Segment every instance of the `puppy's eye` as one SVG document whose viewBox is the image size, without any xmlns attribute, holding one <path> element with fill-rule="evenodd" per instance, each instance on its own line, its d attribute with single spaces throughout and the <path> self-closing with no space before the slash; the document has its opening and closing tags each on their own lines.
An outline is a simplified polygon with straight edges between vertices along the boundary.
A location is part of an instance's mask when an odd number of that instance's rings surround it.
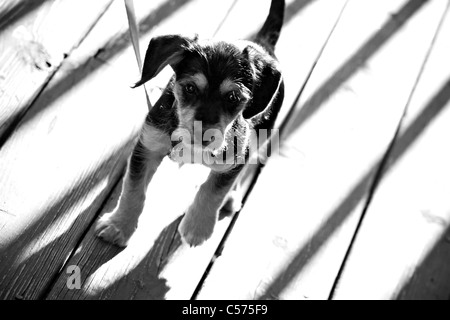
<svg viewBox="0 0 450 320">
<path fill-rule="evenodd" d="M 236 92 L 237 91 L 232 91 L 227 94 L 227 98 L 228 102 L 232 103 L 236 103 L 240 101 L 240 97 L 239 96 Z"/>
<path fill-rule="evenodd" d="M 191 95 L 196 93 L 196 87 L 192 84 L 186 84 L 184 88 L 186 93 L 191 94 Z"/>
</svg>

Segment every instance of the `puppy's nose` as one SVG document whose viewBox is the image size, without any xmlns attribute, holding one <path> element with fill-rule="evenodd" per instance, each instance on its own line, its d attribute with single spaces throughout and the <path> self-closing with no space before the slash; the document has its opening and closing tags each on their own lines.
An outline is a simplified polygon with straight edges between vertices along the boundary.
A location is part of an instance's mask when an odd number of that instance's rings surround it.
<svg viewBox="0 0 450 320">
<path fill-rule="evenodd" d="M 214 108 L 199 108 L 194 116 L 195 121 L 199 121 L 203 123 L 203 125 L 207 126 L 208 125 L 217 123 L 220 119 L 219 115 L 215 110 Z"/>
</svg>

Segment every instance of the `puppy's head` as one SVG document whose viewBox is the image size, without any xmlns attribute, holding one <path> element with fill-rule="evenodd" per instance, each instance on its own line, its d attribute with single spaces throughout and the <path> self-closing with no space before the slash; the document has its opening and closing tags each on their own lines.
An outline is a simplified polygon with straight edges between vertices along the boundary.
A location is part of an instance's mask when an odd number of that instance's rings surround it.
<svg viewBox="0 0 450 320">
<path fill-rule="evenodd" d="M 264 112 L 270 105 L 278 92 L 281 80 L 281 75 L 276 61 L 261 47 L 251 42 L 241 41 L 234 43 L 219 41 L 201 41 L 196 38 L 191 38 L 175 35 L 152 38 L 147 50 L 141 79 L 135 86 L 139 86 L 157 75 L 165 66 L 170 65 L 175 73 L 175 81 L 173 89 L 179 121 L 179 133 L 185 143 L 194 144 L 194 148 L 216 152 L 226 146 L 227 136 L 236 123 L 248 120 Z M 186 141 L 186 132 L 192 137 L 190 141 Z"/>
</svg>

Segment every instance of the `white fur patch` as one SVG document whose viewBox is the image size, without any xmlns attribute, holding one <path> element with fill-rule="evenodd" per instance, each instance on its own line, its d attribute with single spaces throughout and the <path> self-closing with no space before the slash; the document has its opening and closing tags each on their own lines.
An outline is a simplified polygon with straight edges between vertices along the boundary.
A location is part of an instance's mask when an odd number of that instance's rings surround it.
<svg viewBox="0 0 450 320">
<path fill-rule="evenodd" d="M 203 73 L 196 73 L 192 78 L 192 79 L 195 83 L 199 90 L 203 91 L 207 88 L 208 84 L 208 80 L 207 79 Z"/>
<path fill-rule="evenodd" d="M 238 89 L 238 86 L 230 79 L 226 79 L 221 83 L 220 87 L 220 91 L 223 95 L 231 91 Z"/>
<path fill-rule="evenodd" d="M 182 108 L 178 107 L 177 110 L 179 121 L 179 127 L 187 129 L 191 132 L 194 124 L 194 120 L 195 112 L 193 109 L 189 108 Z"/>
<path fill-rule="evenodd" d="M 142 143 L 148 150 L 153 151 L 164 152 L 168 152 L 171 147 L 171 143 L 170 136 L 162 131 L 149 124 L 145 123 L 143 127 L 141 132 L 140 139 Z"/>
<path fill-rule="evenodd" d="M 227 78 L 221 83 L 220 87 L 220 91 L 222 95 L 224 95 L 232 91 L 236 91 L 239 96 L 247 100 L 250 98 L 251 94 L 248 89 L 241 84 L 237 83 L 232 80 Z"/>
</svg>

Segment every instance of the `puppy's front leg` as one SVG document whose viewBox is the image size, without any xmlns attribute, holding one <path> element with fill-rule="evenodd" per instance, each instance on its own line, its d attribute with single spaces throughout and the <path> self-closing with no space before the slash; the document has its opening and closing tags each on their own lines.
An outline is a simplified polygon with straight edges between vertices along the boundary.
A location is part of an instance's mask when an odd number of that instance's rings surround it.
<svg viewBox="0 0 450 320">
<path fill-rule="evenodd" d="M 239 167 L 225 173 L 211 172 L 206 181 L 202 184 L 197 193 L 193 203 L 188 209 L 179 226 L 179 231 L 183 240 L 191 246 L 196 246 L 200 245 L 211 237 L 221 208 L 229 193 L 233 187 L 237 179 L 242 168 Z"/>
<path fill-rule="evenodd" d="M 104 240 L 120 246 L 126 246 L 130 238 L 137 227 L 139 217 L 143 210 L 145 201 L 147 186 L 163 159 L 167 153 L 166 148 L 160 147 L 169 143 L 168 137 L 159 136 L 160 140 L 162 137 L 164 141 L 151 141 L 150 146 L 148 145 L 149 139 L 155 139 L 154 132 L 149 132 L 148 127 L 144 127 L 139 140 L 133 152 L 123 181 L 122 190 L 118 205 L 113 212 L 104 215 L 98 222 L 96 226 L 96 232 L 97 236 Z"/>
</svg>

